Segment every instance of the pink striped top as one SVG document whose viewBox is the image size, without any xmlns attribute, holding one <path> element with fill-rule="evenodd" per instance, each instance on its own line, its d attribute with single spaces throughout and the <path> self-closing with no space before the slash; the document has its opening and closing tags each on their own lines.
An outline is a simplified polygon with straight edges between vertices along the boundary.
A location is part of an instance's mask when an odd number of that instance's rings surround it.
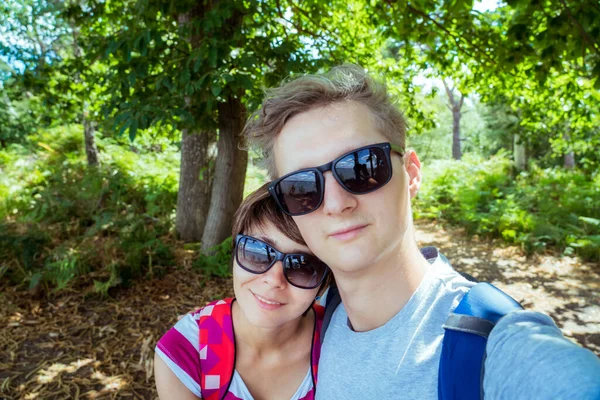
<svg viewBox="0 0 600 400">
<path fill-rule="evenodd" d="M 199 321 L 204 309 L 203 308 L 185 316 L 160 338 L 155 349 L 157 354 L 184 385 L 198 398 L 202 398 L 200 385 L 201 379 L 200 359 L 201 355 Z M 223 400 L 254 400 L 238 371 L 234 371 L 228 391 Z M 314 400 L 314 386 L 310 367 L 308 367 L 306 376 L 290 400 Z"/>
</svg>

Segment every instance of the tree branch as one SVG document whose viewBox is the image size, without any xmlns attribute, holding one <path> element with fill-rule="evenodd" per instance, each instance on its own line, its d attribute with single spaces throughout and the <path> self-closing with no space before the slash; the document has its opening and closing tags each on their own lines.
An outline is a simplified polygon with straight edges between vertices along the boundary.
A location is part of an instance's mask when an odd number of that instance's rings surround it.
<svg viewBox="0 0 600 400">
<path fill-rule="evenodd" d="M 430 21 L 447 34 L 451 37 L 455 39 L 456 44 L 459 49 L 464 52 L 471 57 L 473 57 L 473 55 L 460 46 L 458 42 L 462 40 L 475 49 L 487 59 L 491 64 L 496 65 L 496 61 L 486 52 L 477 45 L 461 36 L 456 36 L 440 23 L 426 13 L 409 5 L 408 4 L 407 8 L 414 13 L 417 14 Z"/>
<path fill-rule="evenodd" d="M 597 9 L 599 12 L 600 10 L 600 6 L 598 4 L 593 1 L 588 1 L 585 3 L 588 3 L 593 7 Z"/>
<path fill-rule="evenodd" d="M 289 0 L 289 2 L 292 8 L 297 11 L 310 21 L 312 22 L 312 20 L 309 14 L 303 9 L 296 5 L 293 1 L 294 0 Z M 334 38 L 337 36 L 334 34 L 325 27 L 323 27 L 317 24 L 315 24 L 318 28 L 324 31 L 329 37 Z M 345 46 L 341 43 L 338 43 L 339 47 L 340 47 L 347 52 L 351 54 L 353 53 Z M 330 53 L 332 52 L 329 41 L 325 39 L 330 49 Z M 323 39 L 322 35 L 317 35 L 318 38 Z"/>
<path fill-rule="evenodd" d="M 453 89 L 450 89 L 445 79 L 442 79 L 443 84 L 448 97 L 450 102 L 453 107 L 455 106 L 455 101 L 454 96 Z"/>
<path fill-rule="evenodd" d="M 281 5 L 280 0 L 278 0 L 276 1 L 277 13 L 281 19 L 289 23 L 293 26 L 293 23 L 292 23 L 285 18 L 281 9 Z M 286 39 L 290 40 L 286 29 L 283 30 Z"/>
<path fill-rule="evenodd" d="M 587 41 L 591 46 L 594 51 L 599 55 L 600 55 L 600 50 L 596 45 L 595 41 L 591 38 L 590 37 L 579 22 L 579 21 L 575 19 L 572 13 L 565 0 L 560 0 L 561 4 L 562 4 L 564 9 L 567 13 L 572 22 L 578 27 L 583 37 L 584 41 Z"/>
</svg>

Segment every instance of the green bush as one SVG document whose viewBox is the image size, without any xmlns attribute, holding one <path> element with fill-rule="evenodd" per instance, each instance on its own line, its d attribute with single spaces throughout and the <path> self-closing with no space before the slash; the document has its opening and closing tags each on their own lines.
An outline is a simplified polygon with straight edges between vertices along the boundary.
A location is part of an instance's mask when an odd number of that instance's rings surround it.
<svg viewBox="0 0 600 400">
<path fill-rule="evenodd" d="M 415 218 L 438 219 L 465 227 L 469 233 L 501 238 L 509 242 L 518 244 L 528 251 L 541 250 L 551 247 L 568 253 L 576 252 L 587 260 L 600 260 L 600 173 L 590 177 L 576 170 L 571 171 L 558 168 L 542 169 L 533 165 L 530 170 L 513 177 L 510 158 L 504 152 L 487 159 L 467 157 L 462 161 L 439 161 L 425 168 L 423 187 L 415 203 Z"/>
<path fill-rule="evenodd" d="M 249 163 L 246 174 L 243 197 L 246 197 L 267 182 L 270 181 L 267 171 L 260 166 L 260 162 L 258 161 L 260 157 L 254 150 L 250 150 L 249 155 Z"/>
<path fill-rule="evenodd" d="M 83 149 L 83 131 L 81 126 L 75 125 L 40 131 L 29 137 L 26 144 L 19 146 L 14 145 L 0 152 L 0 252 L 0 274 L 5 275 L 15 283 L 25 282 L 33 287 L 41 285 L 46 289 L 60 290 L 79 277 L 95 277 L 94 287 L 103 294 L 112 286 L 129 283 L 135 277 L 162 273 L 165 267 L 174 264 L 172 229 L 177 196 L 179 149 L 165 140 L 158 146 L 141 146 L 134 148 L 112 139 L 98 137 L 98 147 L 101 151 L 101 165 L 97 168 L 88 168 Z"/>
<path fill-rule="evenodd" d="M 220 244 L 214 247 L 210 250 L 208 255 L 200 254 L 193 264 L 193 267 L 202 271 L 206 280 L 212 277 L 220 277 L 222 278 L 231 276 L 232 264 L 232 248 L 233 244 L 231 236 L 229 237 Z"/>
</svg>

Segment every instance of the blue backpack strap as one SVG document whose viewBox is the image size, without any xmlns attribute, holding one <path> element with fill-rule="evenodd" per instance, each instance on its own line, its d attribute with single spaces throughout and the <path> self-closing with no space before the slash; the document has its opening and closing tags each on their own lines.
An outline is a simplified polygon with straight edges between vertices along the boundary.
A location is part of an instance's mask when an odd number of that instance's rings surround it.
<svg viewBox="0 0 600 400">
<path fill-rule="evenodd" d="M 460 399 L 473 400 L 483 399 L 483 383 L 486 345 L 488 336 L 499 319 L 511 312 L 523 309 L 521 305 L 512 298 L 494 286 L 488 283 L 478 283 L 470 289 L 443 326 L 445 330 L 439 368 L 438 391 L 440 400 Z"/>
</svg>

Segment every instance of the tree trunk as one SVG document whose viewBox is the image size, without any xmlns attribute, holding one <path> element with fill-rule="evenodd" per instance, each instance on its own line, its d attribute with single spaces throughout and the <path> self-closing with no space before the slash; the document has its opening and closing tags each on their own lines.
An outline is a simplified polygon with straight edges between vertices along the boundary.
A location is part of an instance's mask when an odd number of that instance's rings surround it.
<svg viewBox="0 0 600 400">
<path fill-rule="evenodd" d="M 99 158 L 98 151 L 95 140 L 95 131 L 93 123 L 87 118 L 87 112 L 84 112 L 83 117 L 84 134 L 86 157 L 87 155 L 88 166 L 93 167 L 98 166 L 99 162 Z"/>
<path fill-rule="evenodd" d="M 570 152 L 564 155 L 564 168 L 569 169 L 573 169 L 575 166 L 575 157 L 574 152 Z"/>
<path fill-rule="evenodd" d="M 571 151 L 564 154 L 564 168 L 569 169 L 573 169 L 575 166 L 575 156 L 573 151 Z M 564 140 L 568 142 L 570 141 L 570 136 L 569 134 L 566 130 L 563 136 Z"/>
<path fill-rule="evenodd" d="M 243 122 L 244 109 L 238 100 L 229 96 L 227 102 L 218 106 L 219 119 L 218 123 L 219 129 L 218 156 L 216 160 L 214 173 L 209 169 L 208 156 L 208 148 L 214 138 L 212 134 L 189 135 L 184 132 L 184 145 L 182 149 L 182 162 L 177 217 L 177 230 L 183 240 L 194 241 L 202 239 L 202 249 L 206 250 L 219 243 L 229 235 L 232 216 L 241 201 L 247 161 L 247 154 L 238 148 Z M 183 29 L 192 49 L 198 49 L 202 43 L 203 31 L 200 26 L 194 26 L 192 22 L 210 10 L 215 3 L 195 0 L 188 12 L 179 14 L 177 18 L 179 24 Z M 234 30 L 239 28 L 241 23 L 241 14 L 235 11 L 223 27 L 222 37 L 232 37 Z M 187 97 L 186 108 L 193 109 L 194 103 L 197 99 Z M 204 171 L 203 176 L 199 171 Z"/>
<path fill-rule="evenodd" d="M 233 215 L 237 209 L 242 200 L 248 157 L 247 151 L 240 149 L 245 110 L 239 100 L 233 96 L 229 96 L 227 102 L 218 104 L 218 124 L 219 128 L 218 155 L 216 159 L 210 206 L 202 239 L 202 251 L 206 254 L 214 247 L 230 235 Z"/>
<path fill-rule="evenodd" d="M 522 171 L 527 169 L 526 149 L 524 143 L 522 143 L 519 134 L 515 134 L 513 141 L 513 149 L 514 164 L 517 171 Z"/>
<path fill-rule="evenodd" d="M 199 129 L 183 129 L 182 136 L 180 179 L 178 193 L 176 221 L 176 228 L 179 238 L 187 242 L 196 241 L 201 241 L 205 225 L 210 202 L 211 180 L 210 160 L 208 151 L 213 137 L 212 132 L 203 131 Z M 191 8 L 188 12 L 177 15 L 179 25 L 184 28 L 188 26 L 187 39 L 193 49 L 198 48 L 202 37 L 195 30 L 190 27 L 190 23 L 203 12 L 203 3 L 198 0 L 196 5 Z M 185 97 L 185 108 L 191 110 L 197 100 L 191 97 Z"/>
<path fill-rule="evenodd" d="M 454 88 L 450 88 L 444 80 L 442 80 L 448 97 L 449 104 L 448 108 L 451 110 L 453 118 L 453 126 L 452 153 L 453 159 L 458 160 L 462 158 L 461 142 L 460 123 L 461 115 L 462 117 L 461 111 L 464 100 L 464 94 L 457 90 L 458 94 L 460 94 L 460 99 L 455 98 Z"/>
<path fill-rule="evenodd" d="M 453 108 L 452 112 L 453 116 L 453 134 L 452 153 L 453 159 L 458 160 L 462 159 L 461 142 L 460 124 L 461 114 L 460 109 Z"/>
<path fill-rule="evenodd" d="M 82 107 L 83 109 L 80 118 L 84 128 L 84 139 L 86 155 L 89 167 L 96 167 L 99 163 L 99 155 L 95 140 L 95 130 L 93 122 L 89 118 L 89 106 L 88 102 L 84 97 Z M 71 22 L 74 56 L 78 59 L 82 57 L 82 51 L 78 44 L 78 39 L 79 31 L 75 24 L 72 20 Z M 75 82 L 81 82 L 81 77 L 79 72 L 77 72 L 74 77 Z M 85 97 L 85 94 L 81 95 Z"/>
<path fill-rule="evenodd" d="M 207 212 L 209 204 L 210 180 L 208 149 L 211 135 L 207 132 L 201 131 L 189 131 L 185 129 L 182 133 L 180 176 L 177 204 L 176 225 L 176 230 L 180 238 L 187 242 L 201 240 L 205 225 Z"/>
</svg>

